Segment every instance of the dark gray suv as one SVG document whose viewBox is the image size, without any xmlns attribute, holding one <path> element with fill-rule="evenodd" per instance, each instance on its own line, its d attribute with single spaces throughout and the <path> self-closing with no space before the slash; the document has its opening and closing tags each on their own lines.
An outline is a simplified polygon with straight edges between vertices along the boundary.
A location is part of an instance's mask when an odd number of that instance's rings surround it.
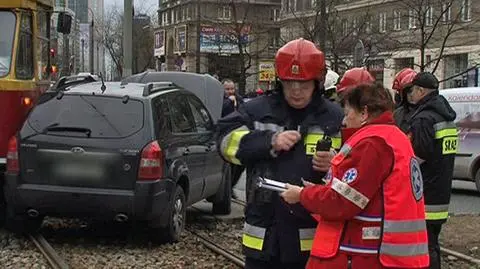
<svg viewBox="0 0 480 269">
<path fill-rule="evenodd" d="M 162 241 L 176 241 L 184 227 L 185 207 L 206 198 L 213 203 L 214 213 L 226 214 L 230 212 L 231 189 L 230 168 L 219 158 L 214 141 L 214 123 L 209 111 L 195 94 L 172 83 L 127 84 L 107 83 L 102 90 L 102 82 L 77 83 L 73 86 L 50 91 L 43 95 L 27 119 L 19 134 L 10 140 L 8 151 L 5 190 L 7 206 L 7 227 L 23 232 L 38 229 L 44 216 L 77 217 L 123 222 L 132 221 L 145 221 L 152 229 L 152 238 Z"/>
</svg>

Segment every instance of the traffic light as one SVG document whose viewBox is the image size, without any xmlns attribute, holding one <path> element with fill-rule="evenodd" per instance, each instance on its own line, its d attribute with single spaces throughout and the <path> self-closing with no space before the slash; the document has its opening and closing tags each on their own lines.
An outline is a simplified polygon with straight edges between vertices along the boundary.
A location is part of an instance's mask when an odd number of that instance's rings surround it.
<svg viewBox="0 0 480 269">
<path fill-rule="evenodd" d="M 70 34 L 71 30 L 72 18 L 70 15 L 64 12 L 60 12 L 58 16 L 57 26 L 57 30 L 59 33 L 66 34 Z"/>
<path fill-rule="evenodd" d="M 57 66 L 53 65 L 52 64 L 51 69 L 52 74 L 53 74 L 57 73 L 58 69 Z"/>
<path fill-rule="evenodd" d="M 55 56 L 55 54 L 56 52 L 54 48 L 51 48 L 50 51 L 50 55 L 53 59 Z"/>
</svg>

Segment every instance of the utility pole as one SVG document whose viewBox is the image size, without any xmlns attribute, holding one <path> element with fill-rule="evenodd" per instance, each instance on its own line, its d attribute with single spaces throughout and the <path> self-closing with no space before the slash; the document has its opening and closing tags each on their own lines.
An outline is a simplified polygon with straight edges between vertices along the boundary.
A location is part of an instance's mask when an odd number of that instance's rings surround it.
<svg viewBox="0 0 480 269">
<path fill-rule="evenodd" d="M 132 75 L 132 52 L 133 48 L 132 43 L 132 37 L 133 15 L 133 0 L 124 0 L 124 12 L 123 35 L 124 38 L 123 43 L 123 56 L 124 54 L 123 61 L 123 77 L 126 77 Z"/>
<path fill-rule="evenodd" d="M 89 62 L 90 68 L 90 73 L 93 74 L 94 74 L 94 15 L 95 15 L 93 11 L 89 8 L 92 14 L 92 19 L 90 29 L 90 44 L 89 48 L 90 52 L 90 58 Z"/>
<path fill-rule="evenodd" d="M 82 56 L 82 72 L 85 72 L 85 60 L 84 55 L 85 45 L 85 41 L 82 37 L 81 41 L 82 51 L 81 56 L 82 54 L 81 58 Z"/>
<path fill-rule="evenodd" d="M 200 73 L 200 63 L 201 57 L 200 53 L 201 49 L 200 43 L 201 39 L 200 34 L 201 36 L 201 25 L 200 6 L 200 0 L 196 0 L 196 36 L 197 34 L 196 43 L 196 73 Z"/>
</svg>

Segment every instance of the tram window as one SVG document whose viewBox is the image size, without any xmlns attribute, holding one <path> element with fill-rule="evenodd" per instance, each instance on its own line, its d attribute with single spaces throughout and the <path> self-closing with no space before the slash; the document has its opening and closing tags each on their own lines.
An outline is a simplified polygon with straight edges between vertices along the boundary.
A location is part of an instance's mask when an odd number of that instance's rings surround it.
<svg viewBox="0 0 480 269">
<path fill-rule="evenodd" d="M 27 12 L 23 12 L 21 16 L 21 23 L 19 44 L 17 53 L 16 66 L 16 77 L 19 79 L 32 79 L 34 74 L 33 53 L 33 42 L 32 19 L 32 14 Z"/>
<path fill-rule="evenodd" d="M 12 49 L 14 41 L 16 19 L 14 13 L 6 11 L 0 11 L 0 25 L 2 25 L 2 34 L 0 34 L 0 77 L 3 77 L 9 74 L 10 70 L 12 53 Z"/>
</svg>

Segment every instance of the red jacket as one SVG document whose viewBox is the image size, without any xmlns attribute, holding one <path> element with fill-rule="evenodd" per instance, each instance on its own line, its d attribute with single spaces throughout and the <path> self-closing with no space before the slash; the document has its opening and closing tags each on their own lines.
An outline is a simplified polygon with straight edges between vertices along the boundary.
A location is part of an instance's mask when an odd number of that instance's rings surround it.
<svg viewBox="0 0 480 269">
<path fill-rule="evenodd" d="M 338 252 L 353 256 L 362 256 L 379 259 L 383 266 L 409 268 L 422 268 L 428 265 L 428 248 L 424 216 L 425 216 L 421 183 L 421 173 L 408 139 L 398 128 L 394 127 L 392 113 L 384 113 L 369 126 L 358 130 L 345 130 L 355 134 L 350 139 L 347 134 L 345 145 L 332 161 L 330 181 L 326 186 L 305 187 L 301 194 L 301 204 L 313 213 L 320 215 L 320 219 L 313 245 L 311 255 L 325 259 L 335 257 Z"/>
</svg>

